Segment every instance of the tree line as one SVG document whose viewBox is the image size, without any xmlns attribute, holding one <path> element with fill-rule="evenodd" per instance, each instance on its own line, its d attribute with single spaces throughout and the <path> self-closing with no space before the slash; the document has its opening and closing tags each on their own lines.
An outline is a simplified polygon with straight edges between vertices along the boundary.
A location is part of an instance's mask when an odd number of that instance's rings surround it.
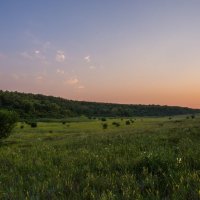
<svg viewBox="0 0 200 200">
<path fill-rule="evenodd" d="M 74 117 L 78 116 L 83 115 L 90 117 L 97 117 L 101 116 L 110 117 L 118 117 L 151 116 L 168 116 L 186 114 L 192 114 L 199 113 L 200 111 L 199 109 L 193 109 L 185 107 L 171 106 L 149 105 L 134 105 L 106 103 L 102 103 L 81 101 L 67 100 L 59 97 L 47 96 L 39 94 L 24 93 L 16 92 L 4 91 L 0 90 L 0 109 L 5 109 L 15 111 L 22 119 L 33 118 L 57 118 Z"/>
</svg>

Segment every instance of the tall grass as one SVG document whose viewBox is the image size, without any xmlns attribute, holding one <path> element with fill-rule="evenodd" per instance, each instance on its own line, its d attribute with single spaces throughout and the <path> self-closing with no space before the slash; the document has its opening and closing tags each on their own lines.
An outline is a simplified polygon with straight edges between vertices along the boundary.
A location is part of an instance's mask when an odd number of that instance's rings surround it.
<svg viewBox="0 0 200 200">
<path fill-rule="evenodd" d="M 98 199 L 150 199 L 154 200 L 159 199 L 187 199 L 196 200 L 200 199 L 200 150 L 199 146 L 200 138 L 200 122 L 199 118 L 191 119 L 176 119 L 170 120 L 166 118 L 154 119 L 150 119 L 136 120 L 134 124 L 129 126 L 123 125 L 119 127 L 112 126 L 113 120 L 120 123 L 121 119 L 106 120 L 109 125 L 107 129 L 103 130 L 101 121 L 81 122 L 70 123 L 70 128 L 60 123 L 38 123 L 38 127 L 34 129 L 27 126 L 20 130 L 20 123 L 13 136 L 7 140 L 1 143 L 0 152 L 0 199 Z M 51 128 L 52 133 L 48 133 Z"/>
</svg>

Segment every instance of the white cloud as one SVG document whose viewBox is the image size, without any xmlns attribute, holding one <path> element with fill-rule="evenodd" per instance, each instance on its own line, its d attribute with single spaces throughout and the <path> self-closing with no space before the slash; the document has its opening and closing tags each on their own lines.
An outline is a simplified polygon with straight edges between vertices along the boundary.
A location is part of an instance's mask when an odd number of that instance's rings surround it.
<svg viewBox="0 0 200 200">
<path fill-rule="evenodd" d="M 13 73 L 10 75 L 12 79 L 19 80 L 25 79 L 29 78 L 27 74 L 26 73 L 22 73 L 16 74 L 18 73 Z"/>
<path fill-rule="evenodd" d="M 35 50 L 30 53 L 26 51 L 19 54 L 23 57 L 23 58 L 29 60 L 34 61 L 38 61 L 45 65 L 46 65 L 50 64 L 46 58 L 44 54 L 41 54 L 43 53 L 39 50 Z"/>
<path fill-rule="evenodd" d="M 91 59 L 89 55 L 87 56 L 86 57 L 85 55 L 84 60 L 89 63 L 91 62 Z"/>
<path fill-rule="evenodd" d="M 35 54 L 39 54 L 41 52 L 39 50 L 35 50 Z"/>
<path fill-rule="evenodd" d="M 64 54 L 64 52 L 59 50 L 60 51 L 57 51 L 56 57 L 56 61 L 59 62 L 64 62 L 66 58 Z"/>
<path fill-rule="evenodd" d="M 37 54 L 35 51 L 35 58 L 40 60 L 44 62 L 47 62 L 46 57 L 39 52 L 41 51 L 37 51 Z"/>
<path fill-rule="evenodd" d="M 40 75 L 39 75 L 35 77 L 35 80 L 39 82 L 43 82 L 45 80 L 44 76 Z"/>
<path fill-rule="evenodd" d="M 80 81 L 76 78 L 71 78 L 67 80 L 63 83 L 70 85 L 75 85 Z"/>
<path fill-rule="evenodd" d="M 28 53 L 29 52 L 24 52 L 20 53 L 21 56 L 26 59 L 33 60 L 33 56 Z"/>
<path fill-rule="evenodd" d="M 86 87 L 82 85 L 81 85 L 77 87 L 79 88 L 77 89 L 84 89 Z"/>
<path fill-rule="evenodd" d="M 64 70 L 58 69 L 57 68 L 56 73 L 61 74 L 65 74 Z"/>
</svg>

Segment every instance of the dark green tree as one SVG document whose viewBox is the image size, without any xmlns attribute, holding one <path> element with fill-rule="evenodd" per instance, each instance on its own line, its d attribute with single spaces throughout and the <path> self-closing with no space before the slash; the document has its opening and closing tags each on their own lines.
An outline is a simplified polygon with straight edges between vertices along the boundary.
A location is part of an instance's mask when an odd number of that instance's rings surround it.
<svg viewBox="0 0 200 200">
<path fill-rule="evenodd" d="M 18 117 L 16 113 L 11 111 L 4 110 L 0 110 L 0 139 L 6 138 L 7 137 L 11 134 L 12 130 L 14 127 L 17 121 L 18 121 Z"/>
</svg>

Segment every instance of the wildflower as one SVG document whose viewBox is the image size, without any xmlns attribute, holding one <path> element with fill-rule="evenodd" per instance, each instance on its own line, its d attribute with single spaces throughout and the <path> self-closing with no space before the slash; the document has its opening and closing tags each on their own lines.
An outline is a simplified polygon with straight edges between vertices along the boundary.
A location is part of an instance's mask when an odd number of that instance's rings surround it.
<svg viewBox="0 0 200 200">
<path fill-rule="evenodd" d="M 182 158 L 178 158 L 176 159 L 178 164 L 180 164 L 182 162 Z"/>
</svg>

